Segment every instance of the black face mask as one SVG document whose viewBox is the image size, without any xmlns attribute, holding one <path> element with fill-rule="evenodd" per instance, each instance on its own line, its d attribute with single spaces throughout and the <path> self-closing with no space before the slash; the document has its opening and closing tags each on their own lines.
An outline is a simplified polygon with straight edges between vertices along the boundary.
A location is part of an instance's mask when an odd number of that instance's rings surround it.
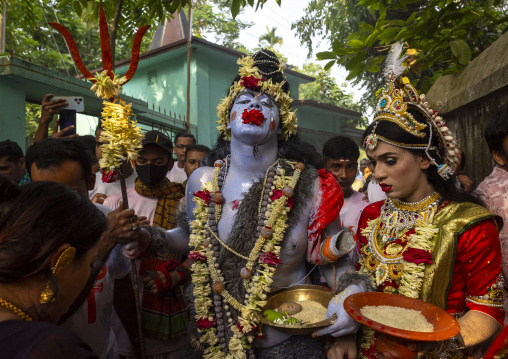
<svg viewBox="0 0 508 359">
<path fill-rule="evenodd" d="M 169 167 L 169 162 L 168 164 L 161 166 L 151 164 L 141 165 L 136 164 L 136 170 L 138 177 L 144 185 L 151 187 L 157 185 L 162 182 L 166 175 L 168 171 Z"/>
</svg>

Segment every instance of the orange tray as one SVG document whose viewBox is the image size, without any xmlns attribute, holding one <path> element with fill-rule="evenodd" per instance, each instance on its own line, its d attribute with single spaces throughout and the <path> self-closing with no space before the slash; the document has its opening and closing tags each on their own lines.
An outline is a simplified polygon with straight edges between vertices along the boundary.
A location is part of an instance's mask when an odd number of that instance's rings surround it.
<svg viewBox="0 0 508 359">
<path fill-rule="evenodd" d="M 444 310 L 436 306 L 421 300 L 415 299 L 400 295 L 377 292 L 365 292 L 351 295 L 344 302 L 344 307 L 347 313 L 355 320 L 377 331 L 396 337 L 406 339 L 421 341 L 440 341 L 452 338 L 459 333 L 460 327 L 458 323 L 454 317 Z M 421 312 L 424 316 L 434 327 L 434 332 L 420 332 L 404 330 L 388 326 L 372 320 L 361 314 L 361 309 L 365 306 L 378 306 L 385 305 L 417 310 Z"/>
</svg>

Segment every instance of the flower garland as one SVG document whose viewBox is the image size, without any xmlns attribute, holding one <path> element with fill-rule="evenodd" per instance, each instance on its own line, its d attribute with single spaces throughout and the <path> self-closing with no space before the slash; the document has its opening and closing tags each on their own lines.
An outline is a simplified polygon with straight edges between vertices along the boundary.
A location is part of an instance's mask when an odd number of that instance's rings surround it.
<svg viewBox="0 0 508 359">
<path fill-rule="evenodd" d="M 418 298 L 422 287 L 425 273 L 425 264 L 432 264 L 432 251 L 434 248 L 436 236 L 439 230 L 433 223 L 434 215 L 438 205 L 434 205 L 429 216 L 420 216 L 414 223 L 414 233 L 407 236 L 407 246 L 401 247 L 397 254 L 389 256 L 385 256 L 379 247 L 378 239 L 383 237 L 382 230 L 382 216 L 368 222 L 367 226 L 361 230 L 361 234 L 368 239 L 368 244 L 363 247 L 360 262 L 360 273 L 366 273 L 370 275 L 373 281 L 378 285 L 382 284 L 388 277 L 400 280 L 398 290 L 398 294 L 413 298 Z M 361 346 L 364 358 L 370 351 L 370 341 L 374 335 L 374 331 L 365 331 Z M 389 200 L 385 201 L 386 206 Z M 400 233 L 396 236 L 400 238 Z"/>
<path fill-rule="evenodd" d="M 286 140 L 296 133 L 297 125 L 296 111 L 291 111 L 291 107 L 293 100 L 290 96 L 281 89 L 285 82 L 277 83 L 273 83 L 271 79 L 266 79 L 255 65 L 255 59 L 251 56 L 239 58 L 237 62 L 240 65 L 239 74 L 242 80 L 234 82 L 230 89 L 228 96 L 221 100 L 217 108 L 219 121 L 216 122 L 220 125 L 217 128 L 227 141 L 231 140 L 231 133 L 227 126 L 230 121 L 230 112 L 236 98 L 243 90 L 248 89 L 259 92 L 265 93 L 273 97 L 279 109 L 279 115 L 281 119 L 283 131 L 281 139 Z M 282 73 L 282 67 L 278 70 Z"/>
<path fill-rule="evenodd" d="M 105 169 L 112 171 L 120 167 L 122 161 L 128 158 L 133 160 L 137 158 L 138 152 L 142 146 L 141 142 L 144 136 L 138 126 L 136 121 L 132 121 L 131 118 L 134 114 L 131 108 L 132 104 L 127 104 L 120 99 L 113 102 L 104 101 L 103 104 L 102 120 L 103 130 L 100 137 L 100 142 L 109 142 L 101 146 L 103 152 L 102 157 L 99 161 L 101 169 Z"/>
<path fill-rule="evenodd" d="M 222 242 L 215 232 L 216 226 L 209 223 L 209 214 L 213 213 L 218 224 L 224 199 L 219 188 L 224 178 L 226 162 L 219 159 L 216 163 L 212 182 L 205 182 L 200 190 L 194 194 L 195 207 L 194 212 L 196 219 L 191 222 L 190 246 L 194 248 L 188 256 L 196 260 L 191 268 L 194 287 L 194 303 L 196 314 L 196 324 L 201 335 L 200 342 L 208 344 L 204 351 L 203 358 L 227 358 L 244 359 L 254 337 L 253 331 L 258 325 L 261 308 L 266 304 L 266 300 L 279 259 L 282 241 L 287 228 L 287 214 L 291 208 L 289 204 L 293 195 L 293 191 L 304 168 L 302 163 L 285 162 L 294 168 L 293 175 L 288 179 L 284 174 L 284 170 L 280 165 L 274 170 L 279 161 L 267 169 L 264 181 L 264 190 L 271 190 L 266 212 L 262 214 L 264 193 L 262 193 L 258 212 L 260 217 L 266 216 L 266 221 L 248 258 L 239 254 Z M 247 294 L 243 304 L 229 293 L 225 288 L 224 279 L 216 261 L 217 249 L 213 244 L 215 240 L 236 255 L 247 260 L 247 265 L 241 272 Z M 216 327 L 216 314 L 212 309 L 212 290 L 240 313 L 237 324 L 230 318 L 228 325 L 233 334 L 227 346 L 228 352 L 225 348 L 225 344 L 221 346 Z M 266 179 L 275 172 L 279 173 L 274 179 L 273 187 Z M 258 269 L 253 273 L 256 264 Z M 229 309 L 227 303 L 224 308 Z M 213 286 L 209 285 L 212 280 Z M 230 312 L 225 313 L 230 316 Z"/>
</svg>

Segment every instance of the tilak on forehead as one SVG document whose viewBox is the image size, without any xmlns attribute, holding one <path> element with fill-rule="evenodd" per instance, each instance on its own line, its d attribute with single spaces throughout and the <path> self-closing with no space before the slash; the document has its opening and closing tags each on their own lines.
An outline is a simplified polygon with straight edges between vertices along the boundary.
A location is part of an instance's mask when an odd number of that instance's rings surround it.
<svg viewBox="0 0 508 359">
<path fill-rule="evenodd" d="M 447 127 L 442 117 L 438 116 L 436 111 L 430 108 L 424 94 L 419 95 L 417 91 L 411 84 L 407 78 L 402 76 L 406 69 L 404 62 L 407 56 L 401 56 L 403 48 L 402 42 L 393 45 L 387 58 L 384 74 L 387 85 L 383 91 L 378 102 L 373 122 L 375 123 L 369 135 L 365 137 L 363 145 L 365 150 L 374 150 L 377 146 L 379 140 L 401 148 L 425 151 L 432 164 L 438 167 L 438 172 L 444 179 L 448 179 L 453 173 L 450 166 L 456 165 L 458 149 L 451 132 Z M 384 120 L 395 124 L 411 135 L 421 139 L 420 143 L 404 143 L 397 139 L 389 138 L 389 134 L 382 135 L 376 132 L 378 125 Z M 436 150 L 442 158 L 446 159 L 448 163 L 437 163 L 435 158 L 429 154 L 429 150 Z M 424 123 L 417 121 L 409 110 L 422 114 L 425 119 Z M 437 136 L 439 144 L 437 148 L 431 145 L 433 136 Z M 429 136 L 423 131 L 429 126 Z"/>
<path fill-rule="evenodd" d="M 231 140 L 231 131 L 227 128 L 230 121 L 230 112 L 238 96 L 246 89 L 256 92 L 256 97 L 266 94 L 272 97 L 279 109 L 279 113 L 282 125 L 282 139 L 286 140 L 296 133 L 297 125 L 296 111 L 291 111 L 291 107 L 293 100 L 288 93 L 284 92 L 283 87 L 285 81 L 278 83 L 274 83 L 272 79 L 266 77 L 278 72 L 283 73 L 282 65 L 276 57 L 271 56 L 262 50 L 259 52 L 270 58 L 267 60 L 255 60 L 256 54 L 238 59 L 240 80 L 235 82 L 230 88 L 228 96 L 221 100 L 217 107 L 219 120 L 216 122 L 220 125 L 216 128 L 223 135 L 226 140 Z M 278 66 L 278 70 L 268 73 L 263 72 L 255 65 L 260 65 L 263 63 L 269 63 Z M 237 114 L 232 114 L 234 120 Z"/>
</svg>

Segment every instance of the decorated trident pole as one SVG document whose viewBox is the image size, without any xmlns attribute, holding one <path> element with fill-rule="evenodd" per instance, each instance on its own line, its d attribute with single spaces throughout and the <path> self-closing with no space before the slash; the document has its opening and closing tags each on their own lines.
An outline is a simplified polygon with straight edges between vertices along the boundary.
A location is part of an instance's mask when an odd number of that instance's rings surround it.
<svg viewBox="0 0 508 359">
<path fill-rule="evenodd" d="M 128 209 L 128 199 L 126 191 L 124 161 L 136 159 L 141 146 L 141 142 L 144 136 L 136 122 L 131 119 L 134 115 L 131 108 L 132 104 L 128 104 L 119 97 L 123 85 L 131 79 L 136 71 L 139 59 L 140 44 L 143 37 L 150 25 L 146 25 L 139 28 L 134 38 L 130 65 L 126 74 L 120 78 L 114 74 L 111 53 L 107 20 L 101 2 L 100 7 L 100 37 L 103 71 L 94 77 L 83 63 L 74 40 L 68 29 L 59 23 L 51 22 L 47 23 L 62 34 L 67 43 L 74 61 L 80 71 L 86 79 L 93 83 L 91 90 L 95 92 L 98 97 L 103 99 L 102 125 L 103 129 L 100 140 L 107 143 L 101 146 L 103 154 L 99 163 L 104 172 L 103 180 L 107 177 L 112 183 L 117 173 L 121 184 L 123 204 L 123 209 Z M 135 260 L 132 260 L 131 280 L 133 285 L 136 308 L 136 315 L 141 356 L 144 359 L 145 355 L 137 274 Z"/>
</svg>

